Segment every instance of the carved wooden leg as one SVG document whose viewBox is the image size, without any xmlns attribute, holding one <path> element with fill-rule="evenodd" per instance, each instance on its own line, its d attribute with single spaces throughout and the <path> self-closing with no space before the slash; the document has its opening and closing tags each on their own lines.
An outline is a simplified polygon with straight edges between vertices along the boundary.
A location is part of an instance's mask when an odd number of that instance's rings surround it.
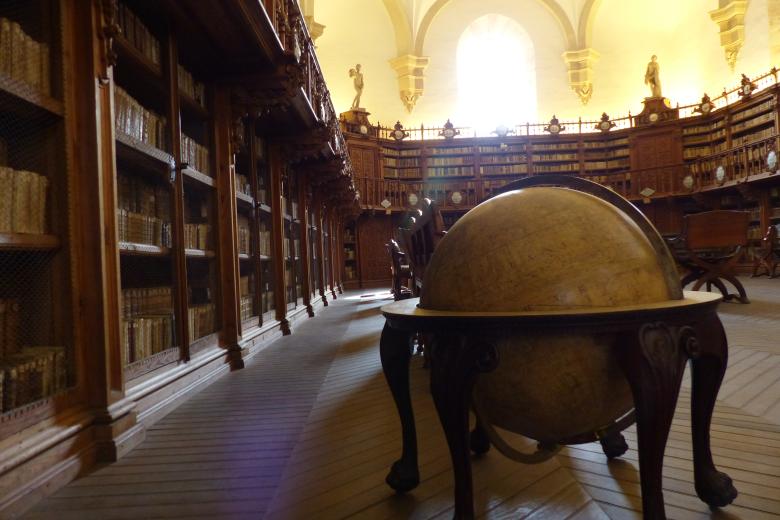
<svg viewBox="0 0 780 520">
<path fill-rule="evenodd" d="M 652 520 L 665 519 L 662 479 L 663 460 L 665 448 L 675 408 L 686 358 L 678 346 L 675 333 L 664 323 L 644 324 L 637 332 L 625 336 L 625 340 L 616 350 L 620 364 L 631 387 L 635 404 L 643 511 L 643 518 Z"/>
<path fill-rule="evenodd" d="M 713 313 L 706 320 L 696 327 L 696 334 L 689 328 L 690 333 L 685 337 L 686 347 L 692 358 L 692 395 L 691 402 L 695 484 L 697 494 L 701 500 L 713 507 L 722 507 L 732 502 L 737 497 L 737 491 L 728 475 L 717 470 L 712 459 L 709 434 L 711 419 L 717 396 L 727 365 L 728 351 L 726 336 L 717 314 Z"/>
<path fill-rule="evenodd" d="M 419 474 L 417 456 L 416 430 L 410 395 L 409 380 L 409 365 L 412 352 L 411 339 L 411 334 L 405 331 L 394 329 L 385 323 L 380 342 L 380 355 L 384 374 L 393 396 L 400 418 L 402 430 L 402 457 L 395 462 L 386 478 L 386 482 L 390 487 L 399 492 L 405 492 L 415 488 L 419 483 Z"/>
<path fill-rule="evenodd" d="M 490 450 L 490 442 L 479 418 L 477 418 L 474 429 L 470 432 L 469 445 L 472 452 L 477 455 L 482 455 L 486 453 Z"/>
<path fill-rule="evenodd" d="M 473 385 L 478 371 L 493 369 L 488 365 L 495 361 L 483 345 L 469 343 L 464 337 L 454 336 L 434 336 L 431 364 L 431 389 L 434 401 L 448 444 L 452 460 L 455 480 L 455 520 L 465 520 L 474 518 L 472 480 L 469 439 L 469 414 Z"/>
<path fill-rule="evenodd" d="M 619 432 L 616 432 L 600 439 L 600 443 L 603 451 L 608 458 L 609 459 L 619 457 L 625 453 L 628 449 L 628 445 L 623 435 Z"/>
</svg>

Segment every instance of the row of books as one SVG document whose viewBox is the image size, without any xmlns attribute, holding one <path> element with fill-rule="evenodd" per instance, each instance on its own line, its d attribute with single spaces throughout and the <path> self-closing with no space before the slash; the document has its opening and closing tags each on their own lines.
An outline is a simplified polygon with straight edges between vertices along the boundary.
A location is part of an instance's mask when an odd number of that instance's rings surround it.
<svg viewBox="0 0 780 520">
<path fill-rule="evenodd" d="M 173 309 L 172 288 L 167 286 L 159 286 L 157 287 L 152 287 L 124 289 L 122 291 L 123 318 L 130 319 L 143 315 L 152 315 L 173 314 Z"/>
<path fill-rule="evenodd" d="M 459 167 L 431 167 L 427 168 L 427 176 L 430 177 L 465 176 L 472 176 L 474 173 L 474 166 L 461 166 Z"/>
<path fill-rule="evenodd" d="M 271 256 L 271 230 L 266 230 L 261 227 L 259 234 L 259 254 L 267 256 Z"/>
<path fill-rule="evenodd" d="M 731 126 L 731 130 L 732 134 L 736 132 L 758 126 L 765 123 L 770 123 L 775 121 L 774 113 L 770 112 L 751 119 L 747 119 L 739 123 L 735 124 Z"/>
<path fill-rule="evenodd" d="M 4 359 L 6 356 L 18 353 L 21 347 L 19 340 L 19 331 L 21 316 L 20 303 L 15 299 L 0 299 L 0 360 Z"/>
<path fill-rule="evenodd" d="M 265 313 L 274 310 L 275 308 L 274 291 L 269 288 L 266 283 L 266 289 L 261 292 L 260 296 L 262 312 Z"/>
<path fill-rule="evenodd" d="M 192 249 L 205 250 L 203 251 L 211 250 L 211 239 L 212 225 L 203 223 L 193 224 L 187 223 L 184 227 L 185 248 Z"/>
<path fill-rule="evenodd" d="M 617 160 L 605 161 L 585 161 L 585 170 L 597 170 L 611 168 L 629 168 L 629 163 L 628 159 L 615 159 Z"/>
<path fill-rule="evenodd" d="M 506 163 L 522 163 L 526 162 L 526 155 L 514 154 L 505 154 L 501 155 L 484 155 L 480 157 L 480 163 L 483 164 Z"/>
<path fill-rule="evenodd" d="M 434 155 L 461 154 L 473 154 L 473 147 L 468 146 L 466 147 L 438 147 L 429 149 L 429 154 Z"/>
<path fill-rule="evenodd" d="M 160 62 L 160 43 L 158 39 L 154 37 L 146 26 L 125 4 L 120 2 L 117 11 L 117 22 L 126 40 L 142 54 L 154 64 L 159 66 Z"/>
<path fill-rule="evenodd" d="M 201 106 L 205 108 L 206 106 L 205 85 L 201 82 L 195 80 L 191 73 L 179 64 L 178 67 L 178 83 L 179 89 Z"/>
<path fill-rule="evenodd" d="M 532 155 L 532 161 L 536 163 L 539 162 L 548 162 L 571 161 L 577 161 L 579 157 L 577 153 L 561 153 L 559 154 L 548 154 L 540 155 L 536 154 Z"/>
<path fill-rule="evenodd" d="M 527 173 L 527 164 L 513 164 L 511 165 L 492 165 L 480 166 L 479 170 L 481 175 L 504 175 L 523 174 Z"/>
<path fill-rule="evenodd" d="M 356 259 L 356 252 L 353 248 L 349 247 L 345 247 L 344 249 L 344 253 L 345 259 L 352 260 Z"/>
<path fill-rule="evenodd" d="M 239 254 L 244 254 L 249 255 L 251 250 L 251 240 L 249 222 L 248 218 L 242 215 L 238 215 L 238 248 Z"/>
<path fill-rule="evenodd" d="M 65 349 L 61 346 L 35 346 L 23 348 L 20 352 L 5 357 L 0 363 L 0 402 L 3 413 L 55 394 L 66 389 L 68 385 L 68 373 Z"/>
<path fill-rule="evenodd" d="M 498 153 L 507 152 L 514 152 L 525 153 L 526 149 L 525 144 L 502 144 L 497 146 L 491 145 L 482 145 L 477 148 L 480 154 Z"/>
<path fill-rule="evenodd" d="M 242 321 L 250 318 L 256 315 L 254 311 L 254 296 L 252 295 L 240 296 L 240 318 Z"/>
<path fill-rule="evenodd" d="M 252 194 L 251 185 L 248 177 L 243 175 L 238 174 L 240 175 L 236 175 L 236 189 L 238 193 L 240 193 L 251 196 Z"/>
<path fill-rule="evenodd" d="M 126 364 L 132 363 L 168 349 L 174 347 L 172 287 L 161 286 L 153 287 L 126 289 L 122 290 L 122 302 L 123 314 L 121 336 L 123 359 Z"/>
<path fill-rule="evenodd" d="M 348 281 L 354 280 L 357 278 L 356 269 L 354 266 L 348 265 L 344 267 L 346 280 L 350 280 Z"/>
<path fill-rule="evenodd" d="M 166 125 L 166 118 L 146 108 L 137 101 L 118 85 L 114 87 L 115 108 L 115 126 L 117 131 L 125 134 L 137 140 L 159 149 L 166 149 L 165 129 Z"/>
<path fill-rule="evenodd" d="M 292 240 L 293 245 L 292 249 L 296 258 L 300 257 L 300 241 L 301 240 L 297 239 Z M 286 258 L 290 257 L 290 240 L 283 240 L 283 256 Z"/>
<path fill-rule="evenodd" d="M 13 169 L 9 167 L 0 166 L 0 232 L 35 234 L 42 234 L 46 232 L 47 189 L 49 181 L 45 176 L 30 171 Z"/>
<path fill-rule="evenodd" d="M 699 134 L 703 132 L 711 132 L 711 131 L 723 129 L 724 127 L 723 119 L 720 119 L 715 122 L 708 124 L 692 126 L 683 128 L 682 133 L 683 136 L 687 136 L 692 135 Z"/>
<path fill-rule="evenodd" d="M 48 44 L 36 41 L 26 33 L 18 22 L 2 17 L 0 21 L 0 73 L 14 80 L 25 83 L 34 89 L 46 95 L 51 95 L 50 56 L 50 49 Z"/>
<path fill-rule="evenodd" d="M 383 165 L 390 167 L 415 167 L 419 165 L 419 158 L 405 158 L 383 157 Z"/>
<path fill-rule="evenodd" d="M 211 177 L 211 168 L 209 158 L 209 151 L 207 147 L 203 146 L 188 136 L 182 135 L 180 146 L 181 150 L 181 155 L 182 161 L 192 168 Z"/>
<path fill-rule="evenodd" d="M 579 163 L 563 163 L 565 164 L 548 165 L 544 165 L 534 164 L 534 172 L 539 173 L 569 172 L 579 171 Z"/>
<path fill-rule="evenodd" d="M 747 233 L 747 238 L 750 240 L 759 240 L 763 238 L 763 234 L 762 230 L 760 226 L 749 226 Z"/>
<path fill-rule="evenodd" d="M 773 136 L 775 133 L 774 127 L 768 127 L 757 132 L 749 133 L 745 134 L 741 136 L 732 138 L 732 147 L 737 147 L 755 141 L 766 139 Z"/>
<path fill-rule="evenodd" d="M 171 200 L 170 191 L 168 187 L 150 182 L 144 178 L 125 174 L 120 172 L 118 176 L 118 202 L 119 208 L 130 212 L 157 217 L 168 222 L 171 218 Z"/>
<path fill-rule="evenodd" d="M 466 165 L 473 164 L 473 156 L 469 157 L 470 156 L 458 156 L 454 157 L 431 157 L 427 159 L 427 166 L 453 166 Z"/>
<path fill-rule="evenodd" d="M 717 144 L 700 146 L 687 148 L 683 150 L 683 157 L 686 159 L 693 159 L 725 151 L 727 148 L 727 144 L 724 140 L 724 142 Z"/>
<path fill-rule="evenodd" d="M 118 212 L 118 227 L 119 241 L 124 242 L 152 245 L 159 247 L 172 247 L 172 240 L 171 223 L 156 217 L 120 209 Z"/>
<path fill-rule="evenodd" d="M 174 320 L 172 314 L 151 314 L 136 316 L 130 319 L 122 319 L 121 339 L 124 365 L 141 360 L 174 347 Z"/>
<path fill-rule="evenodd" d="M 763 102 L 745 110 L 740 111 L 732 113 L 732 121 L 736 120 L 740 120 L 744 118 L 748 118 L 756 114 L 770 110 L 772 108 L 773 102 L 772 97 Z"/>
<path fill-rule="evenodd" d="M 690 145 L 700 143 L 707 143 L 721 139 L 725 139 L 726 135 L 726 130 L 727 129 L 723 128 L 713 133 L 701 135 L 687 136 L 683 137 L 683 145 Z"/>
<path fill-rule="evenodd" d="M 241 276 L 239 280 L 239 292 L 240 296 L 245 296 L 249 295 L 253 293 L 252 289 L 254 285 L 254 276 L 250 274 L 251 275 Z"/>
<path fill-rule="evenodd" d="M 589 151 L 584 154 L 585 159 L 595 158 L 599 159 L 602 158 L 606 159 L 617 158 L 629 158 L 629 153 L 628 149 L 612 149 L 614 150 L 603 151 L 599 151 L 593 150 Z"/>
<path fill-rule="evenodd" d="M 215 331 L 215 322 L 216 310 L 215 305 L 211 303 L 206 304 L 192 305 L 188 308 L 189 326 L 189 332 L 190 340 L 193 341 Z"/>
<path fill-rule="evenodd" d="M 585 141 L 583 145 L 585 149 L 597 149 L 614 147 L 623 146 L 628 146 L 628 138 L 621 138 L 619 139 L 615 139 L 604 141 Z"/>
<path fill-rule="evenodd" d="M 572 150 L 576 151 L 578 146 L 576 142 L 566 142 L 562 143 L 542 144 L 536 143 L 532 143 L 532 151 L 547 151 L 568 150 Z"/>
</svg>

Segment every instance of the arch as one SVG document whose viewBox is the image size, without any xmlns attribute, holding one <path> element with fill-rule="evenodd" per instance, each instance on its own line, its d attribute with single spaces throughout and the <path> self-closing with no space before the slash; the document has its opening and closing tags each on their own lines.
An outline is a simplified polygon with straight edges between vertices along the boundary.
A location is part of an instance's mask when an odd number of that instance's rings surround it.
<svg viewBox="0 0 780 520">
<path fill-rule="evenodd" d="M 592 40 L 592 31 L 595 20 L 596 13 L 600 7 L 602 0 L 586 0 L 586 1 L 580 14 L 578 26 L 578 36 L 579 48 L 589 48 Z"/>
<path fill-rule="evenodd" d="M 558 23 L 566 43 L 566 49 L 575 49 L 577 44 L 577 40 L 573 25 L 559 4 L 554 0 L 535 0 L 546 8 L 552 15 Z M 415 39 L 414 51 L 416 55 L 423 55 L 424 44 L 427 33 L 435 18 L 447 5 L 451 4 L 451 0 L 436 0 L 434 4 L 429 8 L 422 20 Z"/>
<path fill-rule="evenodd" d="M 400 0 L 382 0 L 390 17 L 394 29 L 396 42 L 397 54 L 399 56 L 411 53 L 413 42 L 411 25 L 405 9 Z"/>
</svg>

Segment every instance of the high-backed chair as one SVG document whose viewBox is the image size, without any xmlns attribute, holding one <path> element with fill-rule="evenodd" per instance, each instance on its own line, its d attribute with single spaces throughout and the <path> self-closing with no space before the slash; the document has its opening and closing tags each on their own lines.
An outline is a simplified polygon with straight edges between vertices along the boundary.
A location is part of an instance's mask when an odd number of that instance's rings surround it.
<svg viewBox="0 0 780 520">
<path fill-rule="evenodd" d="M 679 240 L 680 247 L 675 251 L 678 260 L 682 266 L 688 270 L 681 281 L 683 287 L 693 282 L 692 290 L 699 290 L 705 283 L 708 290 L 712 284 L 720 290 L 726 301 L 735 299 L 743 303 L 750 303 L 744 288 L 736 276 L 736 266 L 748 241 L 747 233 L 750 216 L 750 212 L 727 210 L 715 210 L 684 216 L 683 230 Z M 728 282 L 736 288 L 739 294 L 730 294 L 724 282 Z"/>
<path fill-rule="evenodd" d="M 408 221 L 408 227 L 399 229 L 404 249 L 408 253 L 408 257 L 413 279 L 413 292 L 417 297 L 422 286 L 425 270 L 432 256 L 437 244 L 446 233 L 444 229 L 443 218 L 435 202 L 425 197 L 420 209 L 413 212 Z"/>
<path fill-rule="evenodd" d="M 776 251 L 778 244 L 778 232 L 776 226 L 769 226 L 766 233 L 763 238 L 760 250 L 755 253 L 752 277 L 754 277 L 766 274 L 772 279 L 776 276 L 775 272 L 780 262 L 780 257 Z M 764 272 L 758 273 L 761 268 Z"/>
<path fill-rule="evenodd" d="M 391 268 L 392 286 L 391 291 L 396 301 L 409 298 L 413 295 L 409 287 L 412 276 L 411 270 L 405 253 L 401 251 L 399 244 L 395 239 L 390 239 L 386 245 L 389 254 L 391 259 Z"/>
</svg>

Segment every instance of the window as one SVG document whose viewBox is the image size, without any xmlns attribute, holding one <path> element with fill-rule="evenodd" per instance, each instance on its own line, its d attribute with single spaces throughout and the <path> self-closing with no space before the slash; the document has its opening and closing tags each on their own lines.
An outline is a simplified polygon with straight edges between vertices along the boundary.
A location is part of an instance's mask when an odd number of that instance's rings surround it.
<svg viewBox="0 0 780 520">
<path fill-rule="evenodd" d="M 468 26 L 459 39 L 457 50 L 458 111 L 455 116 L 458 125 L 474 127 L 479 135 L 489 135 L 499 125 L 512 126 L 537 119 L 536 69 L 533 43 L 523 27 L 508 17 L 496 14 L 488 14 L 477 19 Z"/>
</svg>

